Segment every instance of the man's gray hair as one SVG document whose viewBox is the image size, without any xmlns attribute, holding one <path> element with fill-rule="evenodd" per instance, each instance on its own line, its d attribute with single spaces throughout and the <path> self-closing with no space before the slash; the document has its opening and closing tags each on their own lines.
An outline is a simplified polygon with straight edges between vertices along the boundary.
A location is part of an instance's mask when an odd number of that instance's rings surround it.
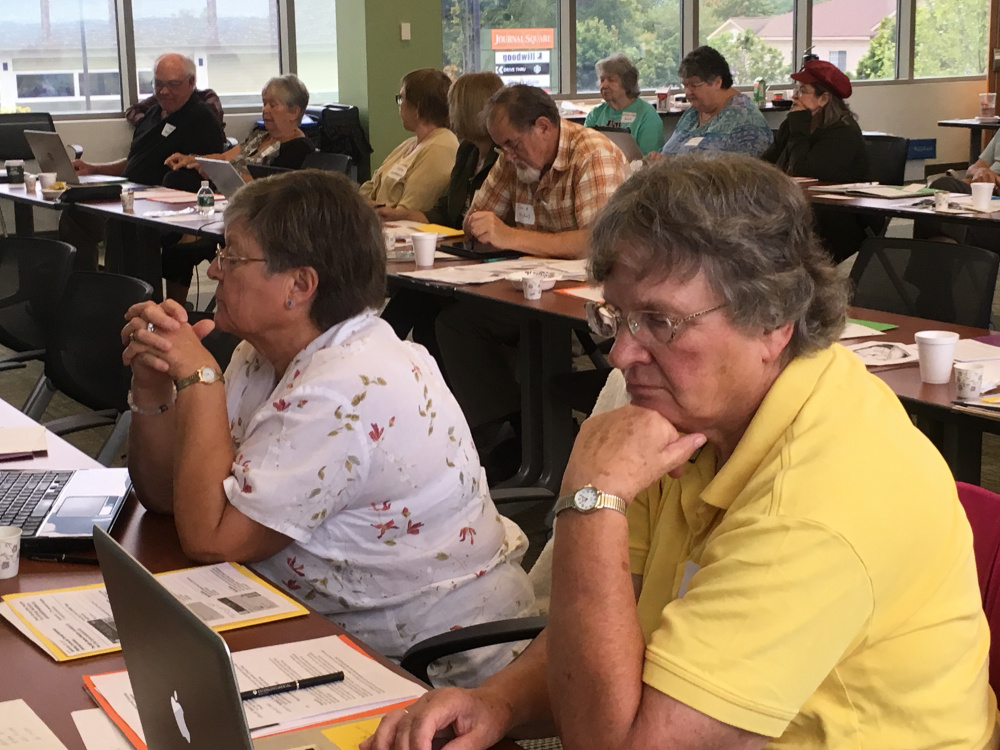
<svg viewBox="0 0 1000 750">
<path fill-rule="evenodd" d="M 615 53 L 597 62 L 595 68 L 598 78 L 602 75 L 614 75 L 618 77 L 627 96 L 634 99 L 640 95 L 638 67 L 623 53 Z"/>
<path fill-rule="evenodd" d="M 196 66 L 193 59 L 185 55 L 178 53 L 171 53 L 169 52 L 159 55 L 154 62 L 153 69 L 154 75 L 159 64 L 164 58 L 171 57 L 175 57 L 181 61 L 183 69 L 185 75 L 196 79 Z"/>
<path fill-rule="evenodd" d="M 289 74 L 273 77 L 266 82 L 262 90 L 262 96 L 271 91 L 287 108 L 299 108 L 299 114 L 297 122 L 300 124 L 308 106 L 309 100 L 309 93 L 307 88 L 301 80 L 294 74 Z"/>
<path fill-rule="evenodd" d="M 619 264 L 641 278 L 649 277 L 687 281 L 703 270 L 712 289 L 727 305 L 725 312 L 734 325 L 748 331 L 770 331 L 792 322 L 795 329 L 784 354 L 788 359 L 821 351 L 837 340 L 846 318 L 847 282 L 841 278 L 812 230 L 813 215 L 800 187 L 772 165 L 739 153 L 714 156 L 692 154 L 672 156 L 642 170 L 620 187 L 610 199 L 592 230 L 590 272 L 598 283 L 607 279 Z"/>
</svg>

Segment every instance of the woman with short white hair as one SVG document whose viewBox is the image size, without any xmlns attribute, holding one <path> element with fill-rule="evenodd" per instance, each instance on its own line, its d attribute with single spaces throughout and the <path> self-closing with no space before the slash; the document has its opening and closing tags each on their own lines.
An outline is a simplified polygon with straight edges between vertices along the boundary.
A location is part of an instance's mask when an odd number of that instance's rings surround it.
<svg viewBox="0 0 1000 750">
<path fill-rule="evenodd" d="M 643 153 L 658 151 L 663 147 L 665 140 L 662 122 L 653 106 L 641 98 L 638 80 L 638 68 L 625 54 L 616 53 L 597 62 L 595 68 L 599 81 L 601 97 L 604 101 L 588 114 L 584 125 L 588 127 L 601 126 L 620 127 L 629 130 Z"/>
</svg>

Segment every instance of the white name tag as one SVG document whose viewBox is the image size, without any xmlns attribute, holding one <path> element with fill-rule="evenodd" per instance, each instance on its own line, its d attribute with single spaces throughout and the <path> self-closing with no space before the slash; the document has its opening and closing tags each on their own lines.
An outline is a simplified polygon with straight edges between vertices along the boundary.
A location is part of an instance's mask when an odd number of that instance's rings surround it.
<svg viewBox="0 0 1000 750">
<path fill-rule="evenodd" d="M 636 117 L 636 112 L 623 112 L 621 118 L 621 123 L 624 125 L 629 124 L 635 121 Z"/>
<path fill-rule="evenodd" d="M 398 182 L 404 178 L 407 172 L 407 165 L 400 163 L 398 163 L 389 170 L 388 177 Z"/>
<path fill-rule="evenodd" d="M 700 570 L 700 566 L 692 561 L 686 561 L 684 571 L 678 594 L 678 598 L 683 598 L 685 595 L 691 580 L 696 573 Z"/>
<path fill-rule="evenodd" d="M 515 203 L 515 219 L 516 223 L 524 225 L 535 225 L 535 215 L 533 205 L 521 203 Z"/>
<path fill-rule="evenodd" d="M 165 137 L 169 136 L 176 128 L 173 124 L 165 123 L 161 131 L 161 136 Z"/>
<path fill-rule="evenodd" d="M 694 147 L 698 145 L 703 141 L 703 137 L 692 137 L 684 144 L 689 147 Z"/>
</svg>

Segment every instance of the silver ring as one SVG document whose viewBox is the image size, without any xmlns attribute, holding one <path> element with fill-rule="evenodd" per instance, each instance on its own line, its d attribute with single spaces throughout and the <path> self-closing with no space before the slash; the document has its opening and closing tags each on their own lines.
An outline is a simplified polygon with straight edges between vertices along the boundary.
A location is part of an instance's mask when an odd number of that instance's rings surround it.
<svg viewBox="0 0 1000 750">
<path fill-rule="evenodd" d="M 129 340 L 133 342 L 136 340 L 136 336 L 135 331 L 131 331 L 129 335 Z"/>
<path fill-rule="evenodd" d="M 153 323 L 149 322 L 146 327 L 147 331 L 152 332 L 150 333 L 155 332 L 155 327 Z"/>
</svg>

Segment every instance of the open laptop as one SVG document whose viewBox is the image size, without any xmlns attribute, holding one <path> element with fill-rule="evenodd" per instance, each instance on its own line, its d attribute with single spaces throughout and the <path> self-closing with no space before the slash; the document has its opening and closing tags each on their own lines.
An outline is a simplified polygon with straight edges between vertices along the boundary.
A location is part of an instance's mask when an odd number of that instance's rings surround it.
<svg viewBox="0 0 1000 750">
<path fill-rule="evenodd" d="M 111 175 L 95 175 L 79 176 L 75 170 L 61 138 L 58 133 L 32 130 L 24 130 L 24 136 L 42 172 L 55 172 L 58 180 L 68 185 L 122 183 L 127 182 L 127 178 Z"/>
<path fill-rule="evenodd" d="M 22 529 L 22 552 L 27 553 L 59 553 L 91 546 L 94 526 L 109 530 L 120 513 L 131 487 L 127 469 L 97 469 L 36 471 L 10 470 L 0 471 L 0 525 L 15 525 Z"/>
<path fill-rule="evenodd" d="M 99 527 L 93 531 L 100 566 L 148 750 L 339 750 L 338 746 L 324 736 L 320 728 L 308 728 L 251 741 L 228 646 L 223 639 L 156 580 L 154 576 Z"/>
<path fill-rule="evenodd" d="M 622 128 L 603 126 L 594 126 L 592 129 L 602 133 L 617 146 L 622 151 L 629 162 L 637 160 L 642 160 L 644 156 L 639 148 L 637 143 L 629 130 Z"/>
<path fill-rule="evenodd" d="M 293 170 L 289 168 L 258 164 L 249 163 L 246 165 L 249 173 L 254 180 L 261 179 Z"/>
<path fill-rule="evenodd" d="M 224 195 L 227 200 L 231 199 L 236 192 L 246 184 L 241 174 L 229 161 L 213 159 L 202 157 L 196 157 L 196 161 L 204 173 L 212 182 L 218 191 Z"/>
</svg>

